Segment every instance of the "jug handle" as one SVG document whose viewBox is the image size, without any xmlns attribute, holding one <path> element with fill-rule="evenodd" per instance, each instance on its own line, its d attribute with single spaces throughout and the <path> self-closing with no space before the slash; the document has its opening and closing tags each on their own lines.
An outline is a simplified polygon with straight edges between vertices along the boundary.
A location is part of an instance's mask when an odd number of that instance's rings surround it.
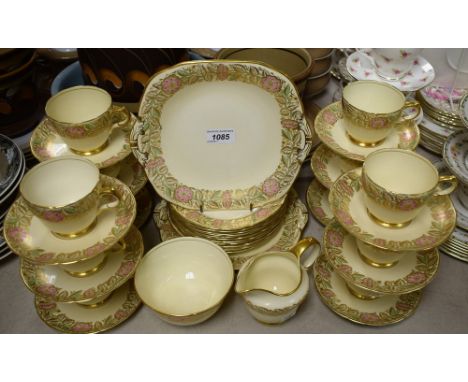
<svg viewBox="0 0 468 382">
<path fill-rule="evenodd" d="M 292 253 L 299 259 L 300 259 L 303 253 L 311 246 L 315 246 L 310 255 L 304 262 L 301 262 L 301 266 L 307 271 L 310 269 L 320 254 L 321 252 L 321 246 L 319 241 L 313 237 L 305 237 L 296 244 L 291 250 Z"/>
</svg>

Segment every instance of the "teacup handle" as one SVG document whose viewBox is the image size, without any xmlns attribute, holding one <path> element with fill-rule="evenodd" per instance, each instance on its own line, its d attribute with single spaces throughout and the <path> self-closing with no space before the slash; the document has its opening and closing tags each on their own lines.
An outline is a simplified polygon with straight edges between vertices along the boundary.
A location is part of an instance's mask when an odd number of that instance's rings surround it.
<svg viewBox="0 0 468 382">
<path fill-rule="evenodd" d="M 439 176 L 439 183 L 436 188 L 434 195 L 438 196 L 445 195 L 449 194 L 454 191 L 458 184 L 458 180 L 457 179 L 454 175 L 441 175 L 443 176 Z M 442 188 L 442 185 L 447 183 L 450 185 L 446 188 Z"/>
<path fill-rule="evenodd" d="M 319 241 L 313 237 L 306 237 L 298 242 L 290 251 L 295 254 L 298 259 L 300 259 L 304 252 L 311 246 L 315 246 L 311 253 L 301 264 L 303 268 L 307 271 L 311 268 L 314 263 L 319 256 L 321 252 L 321 247 Z"/>
<path fill-rule="evenodd" d="M 119 197 L 116 195 L 115 190 L 113 187 L 106 187 L 101 190 L 99 194 L 99 198 L 101 199 L 101 202 L 98 208 L 98 215 L 105 211 L 106 210 L 110 209 L 115 208 L 117 207 L 120 201 Z M 108 203 L 107 203 L 103 201 L 103 197 L 107 197 L 108 196 L 112 196 L 114 200 L 112 202 Z"/>
<path fill-rule="evenodd" d="M 412 108 L 416 108 L 416 110 L 413 114 L 406 116 L 401 116 L 400 121 L 401 122 L 412 120 L 413 120 L 419 115 L 421 111 L 421 107 L 418 101 L 413 100 L 411 101 L 406 101 L 404 105 L 403 110 L 405 109 Z"/>
<path fill-rule="evenodd" d="M 117 129 L 121 129 L 127 127 L 131 118 L 130 112 L 128 110 L 125 106 L 120 106 L 112 105 L 111 114 L 111 118 L 113 122 L 112 129 L 112 130 Z"/>
</svg>

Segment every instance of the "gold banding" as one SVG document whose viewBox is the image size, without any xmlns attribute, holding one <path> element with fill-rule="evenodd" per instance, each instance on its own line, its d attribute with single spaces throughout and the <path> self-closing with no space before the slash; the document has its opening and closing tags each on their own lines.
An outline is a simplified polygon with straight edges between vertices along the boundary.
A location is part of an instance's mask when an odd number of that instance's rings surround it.
<svg viewBox="0 0 468 382">
<path fill-rule="evenodd" d="M 367 209 L 366 209 L 369 216 L 374 222 L 386 228 L 398 229 L 403 228 L 409 225 L 412 221 L 412 220 L 406 221 L 408 222 L 398 223 L 388 223 L 380 219 L 374 215 Z"/>
<path fill-rule="evenodd" d="M 76 154 L 82 156 L 89 156 L 97 154 L 101 152 L 108 147 L 109 141 L 110 140 L 106 140 L 103 145 L 93 150 L 87 151 L 80 151 L 69 147 L 70 151 L 71 151 Z"/>
<path fill-rule="evenodd" d="M 92 268 L 88 270 L 84 271 L 71 271 L 64 268 L 63 269 L 65 272 L 73 277 L 82 278 L 90 276 L 101 270 L 103 268 L 107 261 L 107 256 L 105 256 L 101 262 L 99 264 Z"/>
<path fill-rule="evenodd" d="M 367 264 L 373 267 L 378 268 L 390 268 L 396 265 L 399 261 L 399 260 L 393 261 L 395 262 L 386 263 L 382 263 L 376 262 L 370 259 L 363 254 L 358 247 L 357 248 L 356 246 L 359 257 Z"/>
<path fill-rule="evenodd" d="M 350 288 L 348 284 L 346 282 L 346 286 L 349 292 L 355 297 L 359 299 L 368 301 L 370 300 L 374 300 L 378 298 L 378 296 L 372 296 L 361 294 Z"/>
<path fill-rule="evenodd" d="M 362 142 L 354 138 L 347 132 L 346 133 L 347 137 L 349 138 L 352 143 L 361 147 L 369 148 L 375 147 L 380 145 L 384 142 L 386 138 L 383 139 L 376 142 L 369 143 L 365 142 Z"/>
<path fill-rule="evenodd" d="M 105 304 L 112 296 L 114 292 L 114 291 L 101 300 L 97 302 L 92 304 L 82 303 L 78 303 L 76 304 L 86 309 L 93 309 L 101 306 Z"/>
<path fill-rule="evenodd" d="M 64 234 L 50 231 L 55 236 L 60 239 L 74 239 L 82 236 L 93 230 L 97 223 L 97 217 L 91 224 L 82 230 L 75 232 L 67 234 Z"/>
</svg>

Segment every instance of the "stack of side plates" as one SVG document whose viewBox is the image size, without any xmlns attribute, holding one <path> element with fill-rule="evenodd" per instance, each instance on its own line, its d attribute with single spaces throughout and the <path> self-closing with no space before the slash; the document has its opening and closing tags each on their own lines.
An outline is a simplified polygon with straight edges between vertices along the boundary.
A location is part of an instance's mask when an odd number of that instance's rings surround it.
<svg viewBox="0 0 468 382">
<path fill-rule="evenodd" d="M 3 237 L 3 223 L 7 212 L 10 206 L 16 198 L 20 182 L 24 174 L 26 166 L 24 154 L 14 141 L 3 135 L 0 135 L 0 260 L 5 258 L 12 253 Z"/>
<path fill-rule="evenodd" d="M 448 136 L 464 127 L 463 122 L 458 112 L 459 105 L 461 98 L 464 93 L 464 89 L 453 89 L 452 94 L 452 104 L 450 101 L 450 89 L 445 87 L 431 85 L 417 92 L 416 99 L 419 101 L 424 112 L 424 117 L 421 123 L 419 124 L 421 137 L 420 142 L 423 147 L 436 154 L 442 155 L 443 146 Z"/>
</svg>

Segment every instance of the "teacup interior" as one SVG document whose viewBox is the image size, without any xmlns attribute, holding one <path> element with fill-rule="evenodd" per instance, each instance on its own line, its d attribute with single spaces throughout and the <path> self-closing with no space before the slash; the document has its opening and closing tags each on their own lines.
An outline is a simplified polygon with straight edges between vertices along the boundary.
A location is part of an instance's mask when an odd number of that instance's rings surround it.
<svg viewBox="0 0 468 382">
<path fill-rule="evenodd" d="M 435 167 L 430 164 L 426 159 L 417 154 L 404 150 L 383 150 L 375 153 L 368 157 L 364 164 L 366 173 L 372 181 L 390 191 L 395 193 L 410 194 L 416 194 L 425 192 L 434 188 L 438 181 L 438 173 Z"/>
<path fill-rule="evenodd" d="M 98 117 L 108 110 L 112 102 L 110 95 L 102 89 L 90 86 L 80 86 L 67 89 L 55 95 L 48 101 L 45 109 L 47 116 L 59 122 L 66 123 L 82 123 Z"/>
<path fill-rule="evenodd" d="M 298 286 L 300 282 L 301 269 L 298 264 L 297 259 L 293 254 L 287 253 L 272 253 L 258 256 L 253 259 L 253 263 L 240 273 L 236 286 L 236 291 L 242 291 L 258 289 L 266 290 L 278 294 L 287 294 L 293 292 Z"/>
<path fill-rule="evenodd" d="M 343 90 L 343 98 L 353 106 L 360 110 L 370 113 L 382 114 L 395 112 L 403 108 L 405 100 L 404 95 L 399 90 L 387 85 L 371 81 L 357 81 L 346 86 Z"/>
<path fill-rule="evenodd" d="M 78 158 L 62 158 L 60 159 L 47 161 L 40 164 L 31 169 L 24 177 L 20 185 L 20 191 L 23 197 L 30 202 L 36 205 L 46 207 L 60 207 L 77 201 L 87 195 L 95 188 L 99 181 L 99 171 L 95 165 L 89 161 Z"/>
<path fill-rule="evenodd" d="M 205 241 L 191 238 L 182 238 L 165 242 L 146 255 L 137 270 L 135 278 L 135 285 L 138 293 L 144 302 L 157 311 L 172 315 L 185 315 L 198 313 L 214 306 L 221 301 L 231 287 L 234 275 L 232 264 L 226 254 L 218 247 Z"/>
</svg>

